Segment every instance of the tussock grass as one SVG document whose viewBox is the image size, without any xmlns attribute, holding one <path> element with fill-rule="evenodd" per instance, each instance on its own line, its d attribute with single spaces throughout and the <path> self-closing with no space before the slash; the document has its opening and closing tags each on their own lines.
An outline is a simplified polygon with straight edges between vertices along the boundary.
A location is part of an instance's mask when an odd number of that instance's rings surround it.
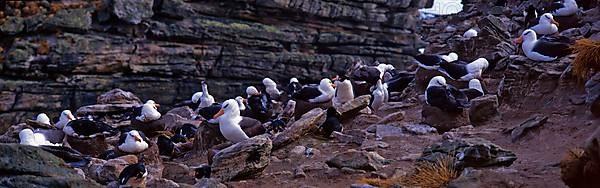
<svg viewBox="0 0 600 188">
<path fill-rule="evenodd" d="M 581 80 L 586 80 L 590 74 L 600 71 L 600 41 L 593 40 L 589 39 L 582 39 L 577 41 L 572 47 L 574 53 L 577 53 L 576 57 L 573 63 L 573 72 L 574 76 Z"/>
<path fill-rule="evenodd" d="M 454 166 L 454 158 L 450 156 L 442 158 L 435 162 L 419 162 L 415 168 L 413 173 L 406 176 L 394 177 L 386 179 L 371 178 L 367 178 L 359 180 L 359 183 L 372 185 L 385 188 L 392 187 L 396 185 L 412 187 L 433 188 L 445 187 L 449 182 L 455 179 L 459 176 L 459 172 Z"/>
</svg>

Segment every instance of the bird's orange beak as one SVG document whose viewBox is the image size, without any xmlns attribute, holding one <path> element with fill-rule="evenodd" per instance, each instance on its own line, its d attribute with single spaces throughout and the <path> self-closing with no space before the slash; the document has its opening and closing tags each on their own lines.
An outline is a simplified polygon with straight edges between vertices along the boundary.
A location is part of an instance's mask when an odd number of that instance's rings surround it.
<svg viewBox="0 0 600 188">
<path fill-rule="evenodd" d="M 160 104 L 155 104 L 154 107 L 156 109 L 158 109 L 160 106 Z"/>
<path fill-rule="evenodd" d="M 334 88 L 336 88 L 336 85 L 333 83 L 330 85 Z"/>
<path fill-rule="evenodd" d="M 522 44 L 523 42 L 523 37 L 522 36 L 520 37 L 516 39 L 515 38 L 515 43 L 518 44 Z"/>
<path fill-rule="evenodd" d="M 71 120 L 76 120 L 76 119 L 71 113 L 69 116 L 68 114 L 68 119 Z"/>
<path fill-rule="evenodd" d="M 553 19 L 550 21 L 558 27 L 560 24 L 556 21 Z"/>
<path fill-rule="evenodd" d="M 143 139 L 139 136 L 134 136 L 135 141 L 137 142 L 141 142 Z"/>
<path fill-rule="evenodd" d="M 213 119 L 216 119 L 224 114 L 224 110 L 221 108 L 219 112 L 213 116 Z"/>
</svg>

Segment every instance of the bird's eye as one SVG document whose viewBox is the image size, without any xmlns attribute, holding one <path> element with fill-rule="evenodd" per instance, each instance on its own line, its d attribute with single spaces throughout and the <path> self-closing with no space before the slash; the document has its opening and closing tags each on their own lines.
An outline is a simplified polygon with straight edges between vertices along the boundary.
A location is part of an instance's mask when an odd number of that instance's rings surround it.
<svg viewBox="0 0 600 188">
<path fill-rule="evenodd" d="M 224 104 L 226 105 L 222 108 L 226 108 L 230 105 L 228 104 Z"/>
</svg>

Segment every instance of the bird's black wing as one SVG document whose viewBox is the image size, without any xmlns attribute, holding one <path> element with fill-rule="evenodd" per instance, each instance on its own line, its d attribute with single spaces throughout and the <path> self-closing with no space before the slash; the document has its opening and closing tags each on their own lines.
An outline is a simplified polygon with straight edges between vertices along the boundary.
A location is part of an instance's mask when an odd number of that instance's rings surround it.
<svg viewBox="0 0 600 188">
<path fill-rule="evenodd" d="M 144 141 L 148 144 L 150 144 L 148 145 L 152 144 L 148 138 L 142 131 L 138 131 L 138 132 L 142 138 L 143 140 Z"/>
<path fill-rule="evenodd" d="M 415 76 L 416 75 L 408 74 L 397 74 L 397 75 L 385 83 L 388 85 L 388 92 L 401 92 L 414 80 Z"/>
<path fill-rule="evenodd" d="M 380 75 L 381 73 L 378 68 L 366 66 L 358 69 L 353 72 L 351 78 L 355 81 L 366 81 L 367 83 L 374 84 L 380 79 Z"/>
<path fill-rule="evenodd" d="M 310 86 L 306 86 L 301 89 L 301 90 L 294 94 L 292 96 L 293 99 L 307 101 L 310 99 L 316 98 L 317 97 L 321 95 L 321 93 L 318 89 L 317 87 Z"/>
<path fill-rule="evenodd" d="M 202 116 L 204 119 L 208 120 L 213 119 L 214 115 L 215 115 L 220 111 L 221 107 L 221 105 L 219 104 L 213 104 L 213 105 L 203 108 L 202 108 L 198 110 L 198 114 Z"/>
<path fill-rule="evenodd" d="M 472 89 L 466 89 L 462 90 L 462 91 L 467 97 L 469 101 L 474 99 L 476 98 L 484 95 L 485 94 L 479 91 L 480 90 Z"/>
<path fill-rule="evenodd" d="M 462 92 L 458 89 L 448 84 L 447 89 L 450 98 L 454 100 L 457 105 L 462 108 L 469 107 L 470 105 L 468 97 Z"/>
<path fill-rule="evenodd" d="M 563 57 L 568 55 L 572 53 L 572 51 L 568 42 L 568 39 L 563 38 L 551 37 L 541 37 L 535 44 L 532 50 L 546 56 L 551 57 Z"/>
<path fill-rule="evenodd" d="M 120 185 L 124 185 L 128 182 L 130 178 L 137 175 L 136 171 L 137 171 L 136 164 L 131 164 L 124 168 L 119 175 L 119 176 L 118 180 Z"/>
<path fill-rule="evenodd" d="M 441 64 L 443 62 L 445 62 L 446 61 L 439 56 L 440 55 L 430 54 L 420 54 L 414 57 L 420 64 L 421 64 L 429 66 L 437 66 Z"/>
<path fill-rule="evenodd" d="M 453 63 L 443 62 L 440 64 L 440 68 L 444 71 L 453 79 L 459 79 L 463 76 L 467 74 L 468 74 L 468 72 L 465 65 L 461 63 Z"/>
<path fill-rule="evenodd" d="M 119 145 L 123 143 L 125 143 L 126 138 L 128 133 L 127 132 L 123 132 L 119 137 L 119 142 L 118 140 Z"/>
</svg>

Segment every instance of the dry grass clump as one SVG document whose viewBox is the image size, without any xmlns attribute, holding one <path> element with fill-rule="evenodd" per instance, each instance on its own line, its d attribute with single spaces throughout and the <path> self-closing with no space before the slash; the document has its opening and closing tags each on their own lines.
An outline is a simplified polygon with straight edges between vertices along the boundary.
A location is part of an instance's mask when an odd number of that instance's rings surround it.
<svg viewBox="0 0 600 188">
<path fill-rule="evenodd" d="M 393 177 L 388 179 L 368 178 L 363 179 L 358 181 L 359 183 L 366 184 L 386 188 L 396 186 L 420 187 L 425 188 L 435 188 L 444 187 L 451 181 L 455 179 L 459 176 L 459 172 L 454 166 L 455 161 L 453 157 L 449 156 L 441 158 L 435 162 L 419 162 L 415 168 L 413 173 L 406 176 Z"/>
<path fill-rule="evenodd" d="M 590 74 L 600 71 L 600 41 L 593 40 L 589 39 L 582 39 L 577 41 L 572 47 L 575 53 L 577 53 L 576 57 L 573 63 L 573 73 L 578 79 L 583 80 L 587 79 Z"/>
</svg>

